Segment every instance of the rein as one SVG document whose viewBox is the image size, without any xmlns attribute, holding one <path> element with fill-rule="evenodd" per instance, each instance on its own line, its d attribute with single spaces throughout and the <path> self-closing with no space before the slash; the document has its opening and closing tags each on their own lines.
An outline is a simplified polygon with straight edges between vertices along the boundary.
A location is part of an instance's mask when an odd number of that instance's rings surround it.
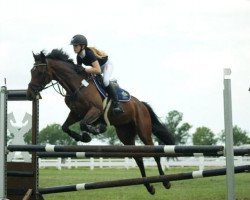
<svg viewBox="0 0 250 200">
<path fill-rule="evenodd" d="M 55 89 L 54 85 L 59 85 L 59 83 L 58 82 L 54 83 L 52 82 L 51 84 L 45 87 L 44 87 L 43 91 L 44 90 L 52 86 L 53 86 L 54 90 Z"/>
<path fill-rule="evenodd" d="M 66 97 L 65 93 L 64 95 L 63 93 L 58 82 L 58 81 L 55 83 L 54 84 L 52 80 L 51 79 L 51 84 L 45 87 L 46 86 L 37 86 L 33 84 L 31 84 L 31 86 L 35 91 L 39 92 L 40 90 L 44 90 L 49 88 L 53 86 L 54 90 L 62 96 Z M 38 64 L 34 64 L 33 67 L 35 67 L 35 68 L 40 66 L 44 66 L 47 70 L 48 68 L 48 67 L 47 63 L 40 63 Z M 58 91 L 55 87 L 56 84 L 58 86 Z M 43 74 L 44 76 L 45 71 Z"/>
<path fill-rule="evenodd" d="M 64 97 L 71 96 L 69 95 L 65 95 L 67 94 L 63 93 L 63 89 L 62 91 L 63 87 L 61 85 L 62 89 L 61 90 L 60 85 L 57 81 L 56 83 L 51 82 L 53 83 L 49 86 L 53 86 L 53 89 L 59 94 Z M 56 89 L 54 85 L 57 85 L 58 89 L 59 90 Z"/>
<path fill-rule="evenodd" d="M 45 87 L 46 86 L 42 87 L 44 86 L 40 86 L 37 90 L 44 90 L 49 88 L 53 86 L 53 89 L 59 94 L 64 97 L 68 97 L 73 98 L 75 97 L 82 87 L 85 87 L 82 85 L 76 90 L 72 93 L 68 95 L 65 94 L 63 86 L 60 85 L 58 81 L 57 80 L 54 84 L 52 80 L 51 79 L 51 84 Z M 48 67 L 47 63 L 41 63 L 39 64 L 34 64 L 33 67 L 44 66 L 45 66 L 47 70 L 48 68 Z M 30 86 L 34 88 L 38 86 L 32 85 Z M 57 85 L 58 89 L 56 89 L 55 85 Z"/>
</svg>

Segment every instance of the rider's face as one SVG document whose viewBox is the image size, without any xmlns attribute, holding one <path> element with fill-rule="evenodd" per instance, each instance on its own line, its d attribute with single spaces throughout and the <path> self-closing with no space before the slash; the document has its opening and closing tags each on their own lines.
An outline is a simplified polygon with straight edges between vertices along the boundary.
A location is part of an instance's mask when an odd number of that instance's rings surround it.
<svg viewBox="0 0 250 200">
<path fill-rule="evenodd" d="M 81 50 L 82 46 L 81 48 L 81 45 L 73 45 L 74 52 L 78 54 Z"/>
</svg>

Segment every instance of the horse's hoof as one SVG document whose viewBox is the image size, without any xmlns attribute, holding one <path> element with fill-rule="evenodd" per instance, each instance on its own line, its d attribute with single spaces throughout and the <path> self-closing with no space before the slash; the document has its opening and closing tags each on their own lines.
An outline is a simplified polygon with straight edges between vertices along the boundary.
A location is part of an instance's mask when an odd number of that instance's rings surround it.
<svg viewBox="0 0 250 200">
<path fill-rule="evenodd" d="M 151 186 L 147 187 L 148 192 L 152 195 L 156 194 L 155 193 L 155 190 L 154 186 L 149 185 Z"/>
<path fill-rule="evenodd" d="M 106 130 L 106 125 L 102 124 L 99 124 L 95 126 L 87 125 L 87 127 L 88 131 L 94 135 L 98 135 L 105 132 Z"/>
<path fill-rule="evenodd" d="M 87 132 L 82 132 L 82 136 L 81 141 L 85 143 L 87 143 L 91 141 L 91 138 Z"/>
<path fill-rule="evenodd" d="M 171 183 L 168 181 L 164 182 L 163 183 L 163 184 L 166 189 L 170 189 L 171 187 Z"/>
<path fill-rule="evenodd" d="M 99 127 L 99 131 L 100 133 L 104 133 L 107 129 L 107 126 L 103 124 L 100 124 Z"/>
</svg>

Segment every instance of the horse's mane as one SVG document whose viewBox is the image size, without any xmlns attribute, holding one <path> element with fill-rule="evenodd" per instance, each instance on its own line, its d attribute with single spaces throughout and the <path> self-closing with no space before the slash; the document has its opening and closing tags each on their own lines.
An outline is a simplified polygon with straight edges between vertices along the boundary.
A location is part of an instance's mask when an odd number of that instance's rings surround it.
<svg viewBox="0 0 250 200">
<path fill-rule="evenodd" d="M 73 64 L 74 64 L 74 63 L 73 59 L 69 58 L 69 55 L 61 49 L 53 49 L 51 52 L 46 55 L 46 58 L 55 59 L 67 62 Z"/>
</svg>

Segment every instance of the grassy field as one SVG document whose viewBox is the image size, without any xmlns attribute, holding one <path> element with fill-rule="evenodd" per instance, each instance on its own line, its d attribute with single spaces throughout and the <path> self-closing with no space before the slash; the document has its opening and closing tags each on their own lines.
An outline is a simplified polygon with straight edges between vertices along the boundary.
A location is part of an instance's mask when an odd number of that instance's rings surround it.
<svg viewBox="0 0 250 200">
<path fill-rule="evenodd" d="M 45 200 L 87 200 L 142 200 L 159 200 L 168 199 L 183 200 L 181 199 L 190 200 L 222 200 L 226 199 L 226 176 L 218 176 L 216 177 L 211 177 L 198 179 L 194 180 L 174 181 L 170 190 L 166 190 L 161 183 L 153 184 L 156 190 L 156 194 L 152 196 L 146 191 L 145 187 L 140 185 L 136 186 L 129 186 L 117 188 L 112 188 L 82 191 L 43 195 Z M 136 168 L 127 170 L 125 169 L 113 169 L 107 168 L 101 169 L 97 168 L 93 170 L 86 168 L 82 168 L 78 169 L 64 169 L 60 171 L 56 169 L 40 169 L 40 187 L 44 187 L 73 184 L 82 183 L 86 183 L 111 180 L 133 178 L 140 177 L 139 170 Z M 235 180 L 236 200 L 250 200 L 250 173 L 242 173 L 240 174 L 236 174 Z M 171 175 L 171 173 L 190 172 L 198 168 L 171 168 L 165 172 Z M 147 172 L 148 176 L 154 176 L 158 174 L 156 168 L 147 168 Z"/>
</svg>

